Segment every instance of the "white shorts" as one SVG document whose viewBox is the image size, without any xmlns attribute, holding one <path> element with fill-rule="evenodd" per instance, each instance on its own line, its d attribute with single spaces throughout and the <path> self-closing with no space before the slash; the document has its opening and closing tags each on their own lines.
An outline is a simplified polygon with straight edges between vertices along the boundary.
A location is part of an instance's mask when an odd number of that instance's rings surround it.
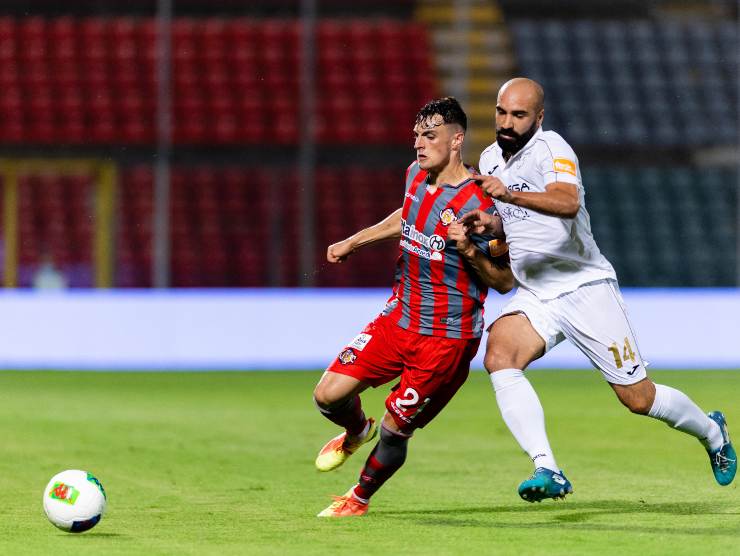
<svg viewBox="0 0 740 556">
<path fill-rule="evenodd" d="M 551 300 L 541 300 L 527 290 L 520 288 L 497 318 L 507 315 L 520 313 L 526 316 L 535 330 L 545 341 L 546 352 L 565 339 L 570 340 L 580 351 L 584 353 L 609 383 L 627 385 L 638 382 L 646 377 L 645 364 L 640 354 L 635 337 L 627 315 L 624 303 L 616 281 L 608 279 L 582 285 L 577 289 Z"/>
</svg>

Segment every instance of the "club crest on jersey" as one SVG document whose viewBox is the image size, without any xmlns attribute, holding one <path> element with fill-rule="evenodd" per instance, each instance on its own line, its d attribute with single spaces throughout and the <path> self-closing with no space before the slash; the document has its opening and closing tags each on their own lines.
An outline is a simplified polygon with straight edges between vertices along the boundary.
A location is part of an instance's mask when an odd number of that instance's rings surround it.
<svg viewBox="0 0 740 556">
<path fill-rule="evenodd" d="M 353 364 L 357 357 L 357 356 L 352 348 L 347 348 L 339 354 L 338 359 L 343 365 Z"/>
<path fill-rule="evenodd" d="M 448 207 L 440 211 L 439 215 L 440 221 L 443 226 L 448 226 L 453 222 L 457 220 L 457 216 L 452 208 Z"/>
</svg>

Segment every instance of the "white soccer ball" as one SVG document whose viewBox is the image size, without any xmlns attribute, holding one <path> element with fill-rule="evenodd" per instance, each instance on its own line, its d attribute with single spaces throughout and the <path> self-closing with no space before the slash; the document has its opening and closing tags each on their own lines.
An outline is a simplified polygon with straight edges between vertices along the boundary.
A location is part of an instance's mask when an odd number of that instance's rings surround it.
<svg viewBox="0 0 740 556">
<path fill-rule="evenodd" d="M 76 533 L 83 532 L 92 528 L 99 522 L 105 510 L 106 504 L 106 495 L 102 485 L 98 479 L 90 473 L 79 470 L 67 470 L 57 474 L 51 478 L 44 491 L 43 500 L 44 510 L 50 522 L 57 527 L 65 531 Z"/>
</svg>

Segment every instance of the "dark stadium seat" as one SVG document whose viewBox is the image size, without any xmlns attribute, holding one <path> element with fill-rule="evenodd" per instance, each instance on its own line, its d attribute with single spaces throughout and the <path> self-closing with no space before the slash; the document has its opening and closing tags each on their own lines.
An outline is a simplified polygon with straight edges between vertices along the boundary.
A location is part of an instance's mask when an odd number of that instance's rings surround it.
<svg viewBox="0 0 740 556">
<path fill-rule="evenodd" d="M 511 23 L 518 60 L 523 73 L 541 82 L 548 94 L 547 125 L 556 129 L 574 144 L 634 146 L 649 144 L 661 147 L 727 145 L 737 142 L 738 132 L 737 74 L 738 32 L 730 23 L 673 20 L 667 19 L 656 22 L 648 20 L 551 20 L 539 21 L 519 19 Z M 619 100 L 630 92 L 648 106 L 640 112 L 649 119 L 647 126 L 636 126 L 620 105 Z M 561 101 L 579 96 L 586 109 L 585 119 L 579 113 L 582 109 Z"/>
<path fill-rule="evenodd" d="M 658 286 L 732 286 L 735 280 L 736 247 L 734 242 L 736 221 L 734 214 L 737 201 L 736 175 L 732 170 L 651 167 L 626 169 L 614 167 L 583 170 L 586 187 L 586 205 L 592 217 L 594 235 L 602 250 L 614 265 L 623 286 L 638 286 L 648 284 Z"/>
</svg>

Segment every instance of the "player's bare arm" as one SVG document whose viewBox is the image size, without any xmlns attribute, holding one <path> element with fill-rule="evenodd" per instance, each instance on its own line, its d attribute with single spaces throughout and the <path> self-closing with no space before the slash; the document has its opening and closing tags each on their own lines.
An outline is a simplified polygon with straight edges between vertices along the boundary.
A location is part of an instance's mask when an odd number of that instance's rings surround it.
<svg viewBox="0 0 740 556">
<path fill-rule="evenodd" d="M 501 180 L 493 176 L 487 176 L 476 174 L 471 176 L 486 194 L 502 202 L 519 206 L 551 216 L 562 218 L 573 218 L 577 215 L 580 208 L 580 202 L 577 187 L 573 184 L 562 182 L 555 182 L 545 186 L 545 192 L 526 192 L 509 190 Z"/>
<path fill-rule="evenodd" d="M 458 251 L 484 284 L 503 294 L 509 292 L 514 286 L 514 278 L 509 265 L 503 266 L 495 264 L 493 260 L 475 247 L 468 234 L 469 230 L 460 220 L 451 224 L 448 231 L 448 239 L 454 240 Z"/>
<path fill-rule="evenodd" d="M 393 239 L 400 239 L 401 235 L 401 217 L 402 209 L 399 208 L 384 219 L 376 224 L 360 231 L 346 239 L 331 245 L 327 248 L 327 261 L 331 263 L 341 263 L 351 254 L 363 246 L 381 241 Z"/>
</svg>

